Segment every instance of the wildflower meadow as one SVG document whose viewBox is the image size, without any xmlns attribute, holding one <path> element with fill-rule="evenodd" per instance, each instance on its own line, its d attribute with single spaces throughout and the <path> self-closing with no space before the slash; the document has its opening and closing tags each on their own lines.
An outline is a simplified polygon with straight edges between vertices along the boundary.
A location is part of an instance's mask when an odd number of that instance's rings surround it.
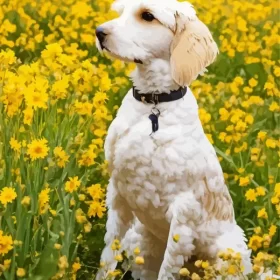
<svg viewBox="0 0 280 280">
<path fill-rule="evenodd" d="M 128 76 L 135 66 L 100 55 L 95 46 L 95 27 L 117 16 L 110 8 L 113 0 L 64 0 L 58 1 L 0 0 L 0 279 L 30 279 L 37 280 L 60 279 L 94 279 L 99 264 L 105 230 L 106 216 L 105 195 L 109 177 L 103 147 L 108 127 L 115 115 L 122 99 L 131 85 Z M 268 268 L 280 276 L 280 174 L 279 170 L 280 144 L 280 65 L 279 0 L 212 0 L 191 0 L 201 18 L 209 27 L 219 45 L 220 53 L 217 60 L 203 77 L 199 77 L 191 86 L 199 104 L 199 114 L 207 136 L 215 148 L 223 169 L 225 178 L 234 202 L 236 220 L 245 231 L 253 257 L 253 270 L 257 273 Z M 229 251 L 220 253 L 219 257 L 227 261 L 227 266 L 218 271 L 205 260 L 196 261 L 196 265 L 203 275 L 191 274 L 183 267 L 180 272 L 182 279 L 215 279 L 215 275 L 223 275 L 225 280 L 237 275 L 244 280 L 239 256 L 230 250 L 229 243 Z M 112 246 L 120 263 L 126 257 L 140 265 L 145 261 L 140 248 L 135 248 L 135 255 L 130 257 L 122 254 L 121 245 L 117 239 Z M 123 279 L 123 271 L 111 271 L 111 275 Z M 254 273 L 247 279 L 257 279 Z"/>
</svg>

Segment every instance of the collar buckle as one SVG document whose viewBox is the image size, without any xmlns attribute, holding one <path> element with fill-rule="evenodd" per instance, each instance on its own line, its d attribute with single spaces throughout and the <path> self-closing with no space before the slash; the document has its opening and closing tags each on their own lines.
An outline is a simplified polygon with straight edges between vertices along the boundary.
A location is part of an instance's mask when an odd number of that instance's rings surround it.
<svg viewBox="0 0 280 280">
<path fill-rule="evenodd" d="M 147 104 L 147 100 L 146 102 L 145 97 L 144 95 L 141 95 L 141 102 L 144 102 L 142 103 Z"/>
</svg>

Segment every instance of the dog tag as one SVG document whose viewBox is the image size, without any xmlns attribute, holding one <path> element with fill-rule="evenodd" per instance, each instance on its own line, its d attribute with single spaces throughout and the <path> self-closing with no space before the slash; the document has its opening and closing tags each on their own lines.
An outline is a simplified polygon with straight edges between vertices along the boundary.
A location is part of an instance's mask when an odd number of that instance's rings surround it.
<svg viewBox="0 0 280 280">
<path fill-rule="evenodd" d="M 158 118 L 160 114 L 160 111 L 156 108 L 155 107 L 151 110 L 151 114 L 149 116 L 150 121 L 151 119 L 152 125 L 152 133 L 150 135 L 153 133 L 155 133 L 158 129 L 159 127 Z"/>
</svg>

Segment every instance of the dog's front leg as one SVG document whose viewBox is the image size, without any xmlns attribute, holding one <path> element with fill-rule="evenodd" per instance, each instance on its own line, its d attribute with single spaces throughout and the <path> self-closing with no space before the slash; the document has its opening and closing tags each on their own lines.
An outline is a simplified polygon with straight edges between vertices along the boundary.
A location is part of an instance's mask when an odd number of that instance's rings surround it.
<svg viewBox="0 0 280 280">
<path fill-rule="evenodd" d="M 115 258 L 116 251 L 112 250 L 111 246 L 115 239 L 122 240 L 125 234 L 129 228 L 134 216 L 129 207 L 126 201 L 120 195 L 115 188 L 113 183 L 113 179 L 111 178 L 108 188 L 107 197 L 106 201 L 108 209 L 108 216 L 106 226 L 106 232 L 104 240 L 105 242 L 105 247 L 103 250 L 101 257 L 101 262 L 103 262 L 103 267 L 99 271 L 96 277 L 97 280 L 105 279 L 108 273 L 108 271 L 112 271 L 116 268 L 117 262 Z"/>
<path fill-rule="evenodd" d="M 175 201 L 171 203 L 166 215 L 168 220 L 170 221 L 170 227 L 168 239 L 163 261 L 160 270 L 158 277 L 158 280 L 165 280 L 174 279 L 174 274 L 178 274 L 181 267 L 190 259 L 195 248 L 194 244 L 194 240 L 197 236 L 196 231 L 195 232 L 197 221 L 201 221 L 201 206 L 194 196 L 192 192 L 185 192 L 176 197 Z"/>
</svg>

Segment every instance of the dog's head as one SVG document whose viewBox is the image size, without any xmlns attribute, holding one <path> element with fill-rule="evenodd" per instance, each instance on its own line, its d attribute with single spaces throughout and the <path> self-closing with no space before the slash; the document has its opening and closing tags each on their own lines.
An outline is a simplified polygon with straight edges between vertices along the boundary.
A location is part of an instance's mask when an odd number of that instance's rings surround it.
<svg viewBox="0 0 280 280">
<path fill-rule="evenodd" d="M 139 63 L 147 64 L 156 58 L 170 60 L 173 78 L 176 83 L 182 86 L 187 86 L 209 65 L 214 61 L 218 52 L 218 48 L 211 35 L 208 29 L 198 18 L 195 11 L 190 3 L 186 2 L 178 2 L 175 0 L 118 0 L 113 4 L 113 8 L 121 15 L 116 19 L 105 23 L 98 27 L 96 31 L 97 41 L 96 39 L 98 50 L 105 50 L 113 56 L 121 59 L 125 61 L 133 61 Z"/>
</svg>

